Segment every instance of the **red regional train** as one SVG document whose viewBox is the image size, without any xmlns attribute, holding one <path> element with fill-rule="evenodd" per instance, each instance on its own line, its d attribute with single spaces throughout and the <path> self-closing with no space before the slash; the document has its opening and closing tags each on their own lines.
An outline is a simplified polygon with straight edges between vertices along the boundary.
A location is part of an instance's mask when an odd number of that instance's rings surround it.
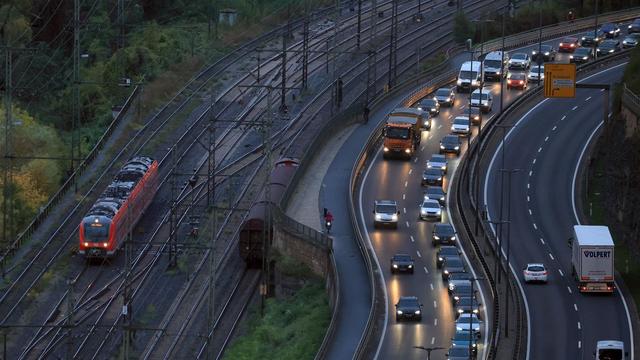
<svg viewBox="0 0 640 360">
<path fill-rule="evenodd" d="M 245 261 L 248 267 L 260 267 L 262 263 L 263 244 L 265 220 L 265 213 L 267 202 L 264 189 L 251 207 L 247 217 L 242 225 L 239 236 L 239 251 L 241 256 Z M 270 191 L 270 202 L 276 206 L 278 206 L 299 165 L 299 160 L 292 158 L 282 158 L 276 162 L 273 170 L 270 175 L 270 183 L 268 184 Z M 273 230 L 268 233 L 272 236 Z M 271 243 L 271 237 L 268 242 Z"/>
<path fill-rule="evenodd" d="M 127 235 L 133 228 L 153 199 L 158 189 L 158 162 L 148 157 L 140 156 L 131 159 L 125 164 L 108 187 L 100 196 L 80 223 L 79 230 L 79 253 L 88 258 L 99 258 L 112 257 L 126 239 Z"/>
</svg>

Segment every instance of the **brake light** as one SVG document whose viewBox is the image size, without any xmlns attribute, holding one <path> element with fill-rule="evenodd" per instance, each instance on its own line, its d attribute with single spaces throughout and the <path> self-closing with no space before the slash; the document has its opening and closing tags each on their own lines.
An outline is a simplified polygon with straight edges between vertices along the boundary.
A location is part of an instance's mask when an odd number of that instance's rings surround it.
<svg viewBox="0 0 640 360">
<path fill-rule="evenodd" d="M 544 270 L 543 275 L 547 275 L 547 271 L 545 271 Z"/>
</svg>

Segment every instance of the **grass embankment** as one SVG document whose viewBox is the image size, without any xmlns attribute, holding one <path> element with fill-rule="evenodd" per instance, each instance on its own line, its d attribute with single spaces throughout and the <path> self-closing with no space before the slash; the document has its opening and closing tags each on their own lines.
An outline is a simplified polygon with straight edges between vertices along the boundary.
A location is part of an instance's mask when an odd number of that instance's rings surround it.
<svg viewBox="0 0 640 360">
<path fill-rule="evenodd" d="M 313 359 L 323 339 L 330 321 L 331 313 L 328 303 L 328 299 L 322 279 L 309 275 L 309 271 L 299 271 L 300 266 L 286 259 L 279 267 L 289 270 L 286 275 L 304 284 L 290 296 L 283 296 L 279 298 L 271 298 L 266 301 L 264 316 L 260 316 L 260 305 L 251 308 L 248 322 L 246 326 L 248 330 L 246 334 L 238 338 L 226 353 L 225 359 L 241 360 L 248 359 L 273 359 L 284 360 Z"/>
</svg>

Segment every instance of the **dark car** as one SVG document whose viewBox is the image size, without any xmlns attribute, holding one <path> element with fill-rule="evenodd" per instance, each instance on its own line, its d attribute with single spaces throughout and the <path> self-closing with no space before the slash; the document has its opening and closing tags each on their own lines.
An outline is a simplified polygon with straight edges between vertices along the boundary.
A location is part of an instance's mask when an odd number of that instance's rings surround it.
<svg viewBox="0 0 640 360">
<path fill-rule="evenodd" d="M 629 24 L 627 29 L 628 33 L 629 34 L 636 33 L 640 33 L 640 18 L 637 19 L 635 19 L 630 25 Z"/>
<path fill-rule="evenodd" d="M 414 273 L 414 261 L 410 255 L 406 254 L 395 254 L 390 261 L 391 262 L 390 269 L 391 273 L 393 274 L 397 272 L 405 272 Z"/>
<path fill-rule="evenodd" d="M 463 114 L 461 115 L 465 115 L 470 117 L 471 123 L 473 125 L 480 125 L 481 123 L 481 112 L 480 108 L 476 107 L 472 107 L 470 106 L 466 109 L 465 109 Z"/>
<path fill-rule="evenodd" d="M 581 38 L 581 40 L 580 45 L 584 47 L 587 46 L 592 46 L 595 44 L 599 44 L 603 39 L 602 33 L 594 31 L 592 31 L 585 33 Z"/>
<path fill-rule="evenodd" d="M 541 45 L 538 49 L 537 47 L 532 50 L 532 58 L 533 60 L 538 62 L 538 63 L 542 62 L 539 60 L 545 61 L 543 62 L 555 61 L 556 55 L 556 50 L 550 45 Z M 540 49 L 540 53 L 538 53 L 539 51 Z"/>
<path fill-rule="evenodd" d="M 473 287 L 470 282 L 467 284 L 458 284 L 451 292 L 451 297 L 453 305 L 457 305 L 458 301 L 463 298 L 472 298 L 475 294 L 477 290 L 474 286 Z"/>
<path fill-rule="evenodd" d="M 450 107 L 455 105 L 455 93 L 454 88 L 440 88 L 435 92 L 434 97 L 440 105 L 446 106 L 450 106 Z"/>
<path fill-rule="evenodd" d="M 467 272 L 458 272 L 460 273 L 456 273 L 450 274 L 449 279 L 449 281 L 464 280 L 470 280 L 472 277 L 472 275 Z"/>
<path fill-rule="evenodd" d="M 421 185 L 423 186 L 427 185 L 442 186 L 444 174 L 441 169 L 433 168 L 423 170 L 422 180 Z"/>
<path fill-rule="evenodd" d="M 445 257 L 442 266 L 442 277 L 443 281 L 447 281 L 451 273 L 462 272 L 466 272 L 466 268 L 462 259 L 460 256 L 455 257 Z"/>
<path fill-rule="evenodd" d="M 432 115 L 436 115 L 440 113 L 440 103 L 434 98 L 425 98 L 427 99 L 422 99 L 419 103 L 417 107 L 418 109 L 423 111 L 427 111 Z"/>
<path fill-rule="evenodd" d="M 435 246 L 439 244 L 442 245 L 454 245 L 456 241 L 456 234 L 452 225 L 448 223 L 440 223 L 434 225 L 432 232 L 432 245 Z"/>
<path fill-rule="evenodd" d="M 524 73 L 512 73 L 510 72 L 507 76 L 507 89 L 517 88 L 522 90 L 526 89 L 528 84 L 528 80 L 526 74 Z"/>
<path fill-rule="evenodd" d="M 622 47 L 625 48 L 629 48 L 636 47 L 640 41 L 640 33 L 631 33 L 624 38 L 622 42 Z"/>
<path fill-rule="evenodd" d="M 455 305 L 454 310 L 456 317 L 463 313 L 470 313 L 479 314 L 480 307 L 481 305 L 475 297 L 461 297 Z"/>
<path fill-rule="evenodd" d="M 620 31 L 621 31 L 618 25 L 611 23 L 605 23 L 600 27 L 600 31 L 605 37 L 610 38 L 618 37 L 620 35 Z"/>
<path fill-rule="evenodd" d="M 456 153 L 456 155 L 460 155 L 461 149 L 460 151 L 461 145 L 460 137 L 457 135 L 446 135 L 440 142 L 440 148 L 439 153 Z"/>
<path fill-rule="evenodd" d="M 441 268 L 444 261 L 447 257 L 453 257 L 451 256 L 458 257 L 459 259 L 460 252 L 456 246 L 444 246 L 440 247 L 436 254 L 436 262 L 437 268 Z"/>
<path fill-rule="evenodd" d="M 579 39 L 575 37 L 564 37 L 559 44 L 559 51 L 562 52 L 572 52 L 576 50 L 580 45 Z"/>
<path fill-rule="evenodd" d="M 457 346 L 453 346 L 448 349 L 448 351 L 446 354 L 448 360 L 467 360 L 472 357 L 475 357 L 473 353 L 470 353 L 469 347 Z"/>
<path fill-rule="evenodd" d="M 446 203 L 446 193 L 442 188 L 441 186 L 428 186 L 425 192 L 424 193 L 424 199 L 430 199 L 438 201 L 443 207 Z"/>
<path fill-rule="evenodd" d="M 401 296 L 397 304 L 395 304 L 396 312 L 396 321 L 407 319 L 421 321 L 422 317 L 422 305 L 419 301 L 417 297 L 413 296 Z"/>
<path fill-rule="evenodd" d="M 469 344 L 471 343 L 472 352 L 473 356 L 477 354 L 477 344 L 475 336 L 467 331 L 456 331 L 452 340 L 452 346 L 459 348 L 464 347 L 469 348 Z"/>
<path fill-rule="evenodd" d="M 619 41 L 617 40 L 606 40 L 599 44 L 599 45 L 596 50 L 598 56 L 602 56 L 606 55 L 611 54 L 619 50 Z"/>
<path fill-rule="evenodd" d="M 571 55 L 570 56 L 570 62 L 573 63 L 583 63 L 587 62 L 593 58 L 593 49 L 588 47 L 583 47 L 578 49 Z"/>
</svg>

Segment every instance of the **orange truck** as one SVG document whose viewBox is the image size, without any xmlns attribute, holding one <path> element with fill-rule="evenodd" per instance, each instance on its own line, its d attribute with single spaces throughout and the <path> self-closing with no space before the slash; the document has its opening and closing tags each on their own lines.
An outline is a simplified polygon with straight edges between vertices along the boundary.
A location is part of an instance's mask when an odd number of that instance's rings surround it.
<svg viewBox="0 0 640 360">
<path fill-rule="evenodd" d="M 387 119 L 383 132 L 383 156 L 385 159 L 393 157 L 402 157 L 411 159 L 419 147 L 422 126 L 418 117 L 412 116 L 395 115 L 392 113 Z"/>
</svg>

